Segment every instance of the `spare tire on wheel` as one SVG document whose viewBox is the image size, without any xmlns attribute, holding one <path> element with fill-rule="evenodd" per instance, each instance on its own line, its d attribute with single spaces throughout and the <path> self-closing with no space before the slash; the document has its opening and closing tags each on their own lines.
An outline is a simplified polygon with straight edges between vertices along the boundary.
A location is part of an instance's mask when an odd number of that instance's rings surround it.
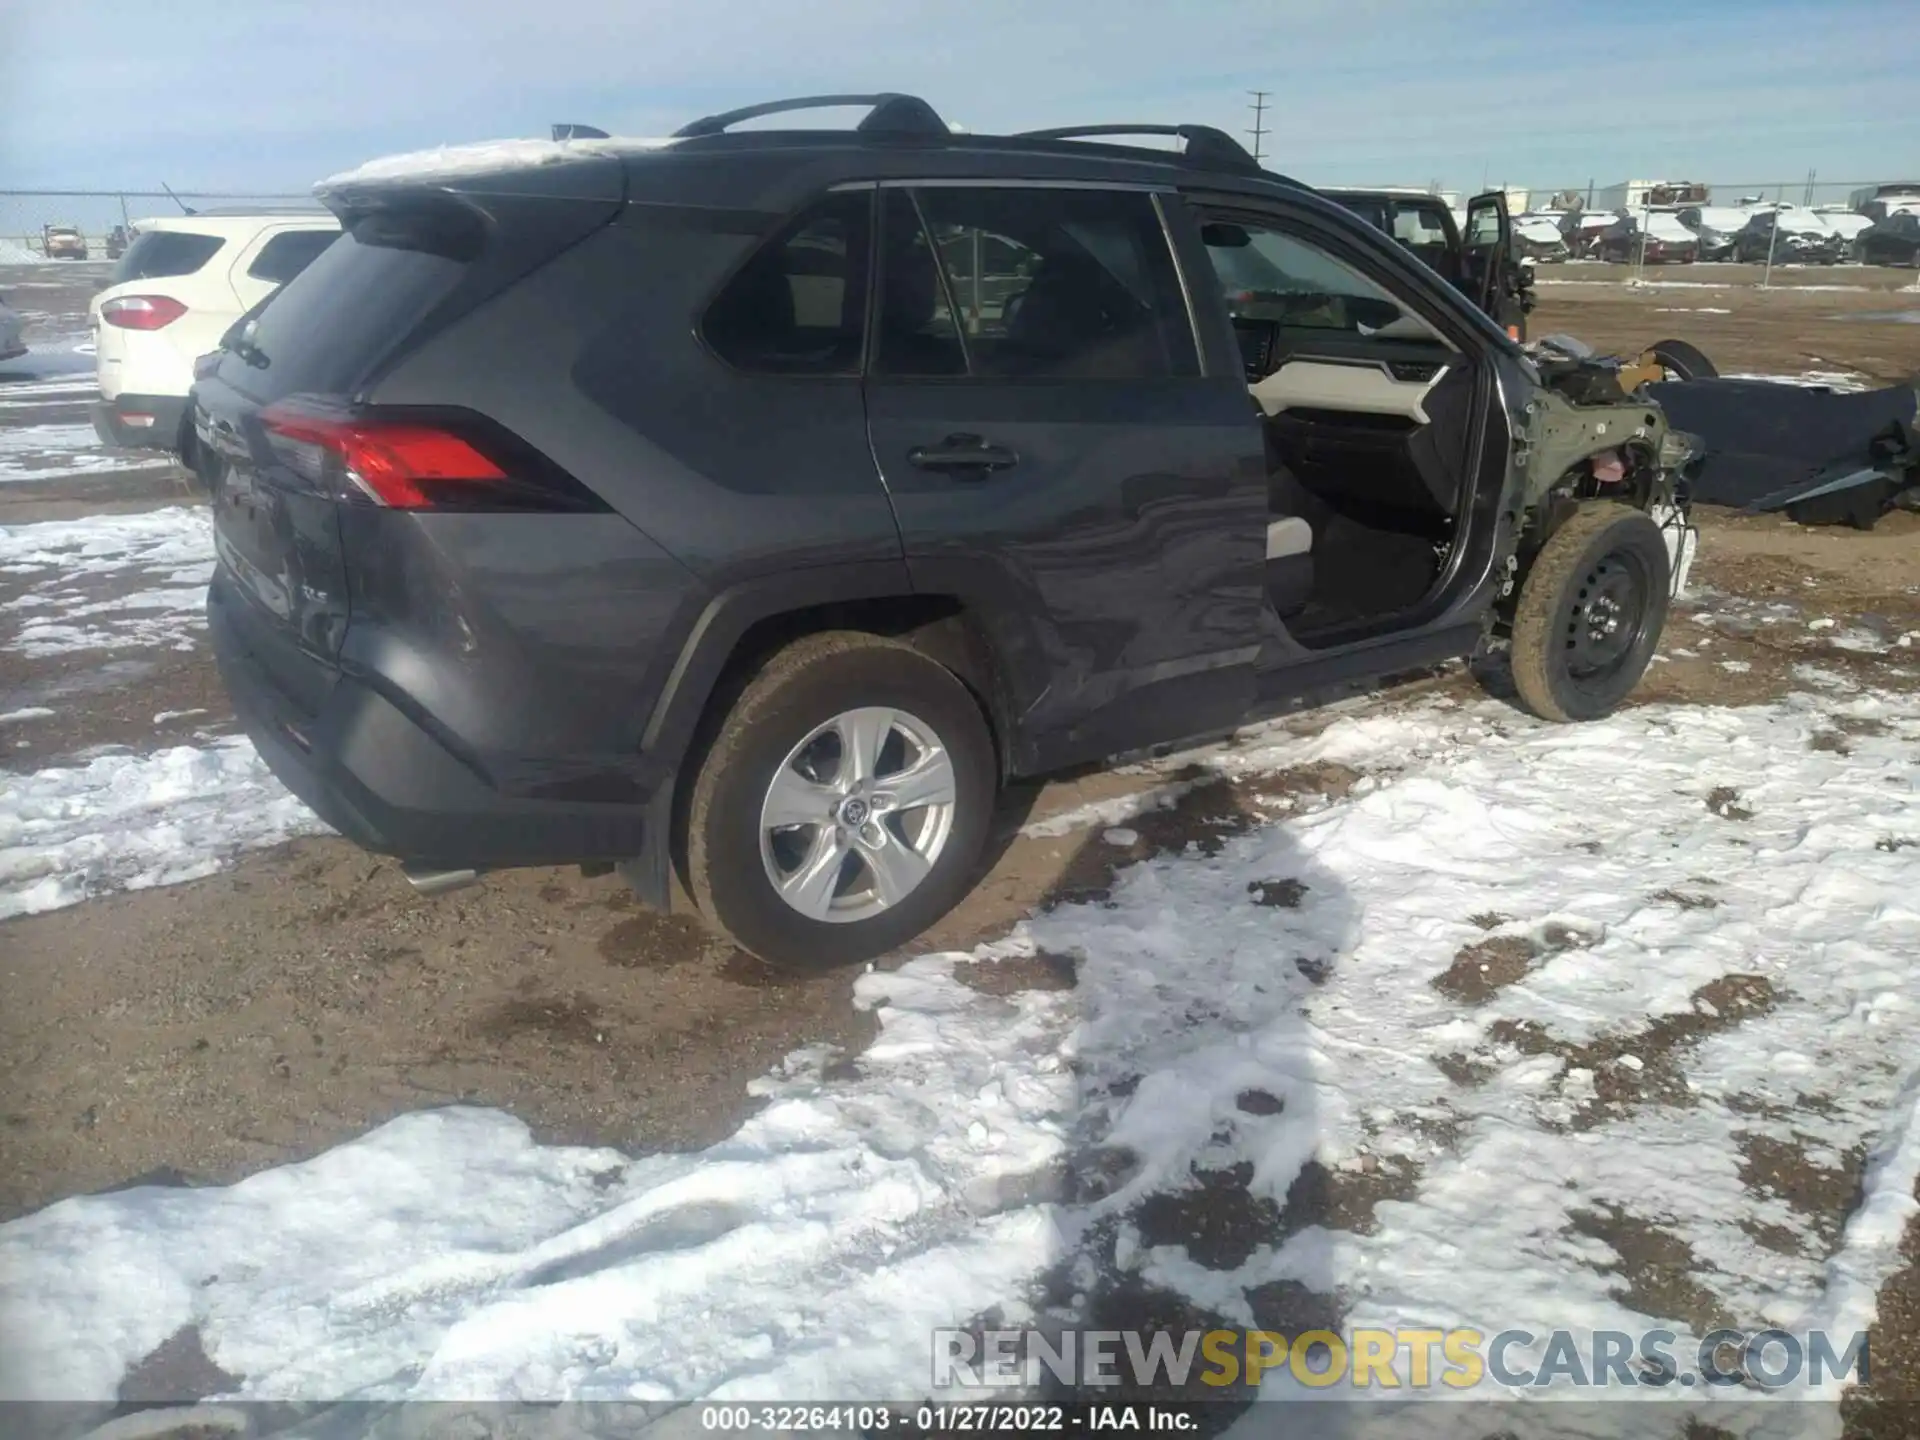
<svg viewBox="0 0 1920 1440">
<path fill-rule="evenodd" d="M 1666 372 L 1666 378 L 1676 380 L 1718 379 L 1719 372 L 1711 360 L 1697 348 L 1687 342 L 1675 339 L 1666 339 L 1655 342 L 1643 354 L 1658 362 Z"/>
<path fill-rule="evenodd" d="M 1562 722 L 1598 719 L 1612 712 L 1640 681 L 1656 649 L 1671 600 L 1668 552 L 1660 528 L 1644 513 L 1617 502 L 1590 502 L 1583 505 L 1550 536 L 1523 579 L 1513 625 L 1510 660 L 1515 685 L 1527 709 L 1544 719 Z"/>
</svg>

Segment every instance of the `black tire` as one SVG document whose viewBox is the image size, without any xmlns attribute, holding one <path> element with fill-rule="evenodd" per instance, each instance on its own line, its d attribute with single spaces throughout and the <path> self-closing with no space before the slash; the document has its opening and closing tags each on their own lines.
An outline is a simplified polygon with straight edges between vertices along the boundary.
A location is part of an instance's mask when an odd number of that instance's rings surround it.
<svg viewBox="0 0 1920 1440">
<path fill-rule="evenodd" d="M 1533 562 L 1522 584 L 1513 624 L 1510 661 L 1514 682 L 1526 707 L 1545 720 L 1565 722 L 1599 719 L 1612 712 L 1639 682 L 1654 654 L 1669 606 L 1670 564 L 1660 528 L 1642 512 L 1615 502 L 1587 502 L 1554 532 Z"/>
<path fill-rule="evenodd" d="M 702 760 L 685 812 L 684 850 L 688 891 L 708 922 L 739 947 L 777 965 L 816 968 L 866 960 L 909 942 L 951 909 L 970 890 L 992 818 L 997 774 L 992 736 L 973 694 L 951 672 L 899 641 L 857 632 L 828 632 L 798 639 L 771 657 L 740 693 Z M 923 878 L 895 902 L 867 918 L 836 920 L 811 919 L 786 901 L 775 887 L 762 846 L 762 807 L 773 781 L 796 748 L 838 715 L 861 707 L 886 707 L 903 713 L 931 731 L 951 763 L 955 800 L 946 839 Z"/>
<path fill-rule="evenodd" d="M 1647 351 L 1676 379 L 1687 380 L 1718 378 L 1719 372 L 1713 362 L 1698 349 L 1684 340 L 1664 339 L 1654 343 Z"/>
</svg>

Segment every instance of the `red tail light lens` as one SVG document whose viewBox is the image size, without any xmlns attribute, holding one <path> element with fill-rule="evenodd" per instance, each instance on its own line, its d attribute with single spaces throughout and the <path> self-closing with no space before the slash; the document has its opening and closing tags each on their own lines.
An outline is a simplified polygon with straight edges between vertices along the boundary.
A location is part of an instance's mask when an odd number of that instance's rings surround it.
<svg viewBox="0 0 1920 1440">
<path fill-rule="evenodd" d="M 483 485 L 508 480 L 504 470 L 458 435 L 444 429 L 418 423 L 339 419 L 269 406 L 260 419 L 272 434 L 320 453 L 310 459 L 337 458 L 345 479 L 374 502 L 395 509 L 431 509 L 437 503 L 429 487 L 467 483 Z"/>
<path fill-rule="evenodd" d="M 124 296 L 102 302 L 100 313 L 104 321 L 119 328 L 142 331 L 156 331 L 170 324 L 186 313 L 188 306 L 168 296 Z"/>
<path fill-rule="evenodd" d="M 400 510 L 528 511 L 605 511 L 606 503 L 524 441 L 480 415 L 460 410 L 384 410 L 351 406 L 335 396 L 299 396 L 268 405 L 258 416 L 279 461 L 317 490 L 336 499 Z"/>
</svg>

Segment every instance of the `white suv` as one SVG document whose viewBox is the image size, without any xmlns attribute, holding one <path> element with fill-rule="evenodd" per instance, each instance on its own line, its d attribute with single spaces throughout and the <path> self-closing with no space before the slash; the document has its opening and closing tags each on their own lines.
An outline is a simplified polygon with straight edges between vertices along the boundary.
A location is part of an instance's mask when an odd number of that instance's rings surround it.
<svg viewBox="0 0 1920 1440">
<path fill-rule="evenodd" d="M 93 408 L 94 428 L 106 444 L 180 451 L 194 358 L 214 349 L 233 322 L 307 266 L 339 233 L 338 219 L 323 210 L 232 210 L 146 219 L 135 225 L 136 236 L 91 304 L 100 400 Z"/>
</svg>

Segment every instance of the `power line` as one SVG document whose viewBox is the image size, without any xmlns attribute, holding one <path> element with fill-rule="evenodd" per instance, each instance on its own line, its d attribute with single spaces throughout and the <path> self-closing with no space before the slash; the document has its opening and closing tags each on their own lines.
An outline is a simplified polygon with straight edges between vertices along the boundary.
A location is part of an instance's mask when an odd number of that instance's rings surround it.
<svg viewBox="0 0 1920 1440">
<path fill-rule="evenodd" d="M 1248 108 L 1254 112 L 1254 126 L 1245 132 L 1253 137 L 1253 157 L 1257 161 L 1262 158 L 1262 143 L 1267 130 L 1263 123 L 1265 110 L 1269 108 L 1267 102 L 1272 92 L 1261 90 L 1253 90 L 1246 92 L 1255 98 Z"/>
</svg>

